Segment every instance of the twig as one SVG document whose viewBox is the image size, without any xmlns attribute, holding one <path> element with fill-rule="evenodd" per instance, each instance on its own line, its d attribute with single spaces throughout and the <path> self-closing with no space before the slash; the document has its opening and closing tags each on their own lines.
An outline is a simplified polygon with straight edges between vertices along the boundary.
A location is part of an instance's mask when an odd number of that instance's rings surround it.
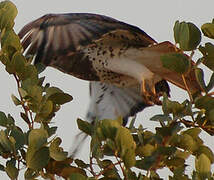
<svg viewBox="0 0 214 180">
<path fill-rule="evenodd" d="M 124 177 L 125 180 L 126 178 L 126 174 L 123 167 L 122 166 L 121 162 L 118 158 L 117 154 L 115 152 L 115 157 L 117 161 L 118 165 L 119 165 L 123 173 Z"/>
<path fill-rule="evenodd" d="M 180 119 L 181 124 L 182 123 L 187 127 L 192 127 L 201 128 L 210 134 L 214 134 L 214 129 L 211 128 L 211 126 L 207 126 L 195 124 L 194 122 L 189 121 L 182 119 Z"/>
<path fill-rule="evenodd" d="M 97 175 L 96 177 L 98 177 L 104 174 L 107 170 L 112 169 L 112 167 L 116 167 L 115 166 L 120 164 L 122 162 L 120 161 L 116 163 L 113 163 L 109 165 L 103 170 L 98 174 Z"/>
<path fill-rule="evenodd" d="M 93 166 L 93 160 L 92 162 L 93 157 L 91 155 L 90 158 L 90 164 L 89 165 L 91 174 L 95 177 L 97 177 L 97 175 L 94 171 Z"/>
<path fill-rule="evenodd" d="M 162 160 L 164 156 L 161 154 L 157 156 L 156 161 L 153 167 L 152 167 L 148 170 L 150 171 L 153 170 L 151 171 L 155 171 L 161 166 L 159 166 L 161 162 L 161 160 Z M 168 136 L 164 137 L 162 143 L 161 142 L 160 146 L 165 147 L 166 147 L 168 142 L 170 138 L 171 137 Z"/>
<path fill-rule="evenodd" d="M 195 52 L 192 50 L 190 56 L 190 61 L 192 59 Z"/>
<path fill-rule="evenodd" d="M 180 119 L 180 123 L 181 122 L 187 126 L 185 127 L 201 127 L 197 125 L 196 126 L 195 122 L 189 121 L 182 119 Z"/>
<path fill-rule="evenodd" d="M 211 92 L 206 95 L 210 96 L 213 96 L 214 94 L 214 92 Z"/>
<path fill-rule="evenodd" d="M 182 78 L 186 89 L 190 98 L 190 101 L 193 102 L 193 98 L 190 91 L 185 78 L 183 74 L 182 73 Z"/>
<path fill-rule="evenodd" d="M 23 98 L 20 93 L 19 90 L 18 92 L 20 97 L 21 103 L 22 101 L 21 105 L 24 110 L 26 116 L 28 117 L 29 110 L 28 109 L 23 102 L 24 102 Z M 20 85 L 20 81 L 16 75 L 17 74 L 13 74 L 13 75 L 15 79 L 17 84 L 17 88 L 19 89 L 21 86 Z M 32 129 L 32 125 L 33 124 L 29 123 L 28 124 L 29 129 Z M 31 119 L 32 121 L 32 116 Z"/>
</svg>

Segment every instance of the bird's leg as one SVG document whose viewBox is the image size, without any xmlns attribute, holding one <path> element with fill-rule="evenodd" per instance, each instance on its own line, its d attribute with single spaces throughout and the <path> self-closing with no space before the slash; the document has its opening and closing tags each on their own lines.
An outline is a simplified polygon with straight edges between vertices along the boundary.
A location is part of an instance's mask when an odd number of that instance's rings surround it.
<svg viewBox="0 0 214 180">
<path fill-rule="evenodd" d="M 154 74 L 153 73 L 152 77 L 148 78 L 142 78 L 141 87 L 141 92 L 142 96 L 145 101 L 145 103 L 149 104 L 150 105 L 155 105 L 153 104 L 161 105 L 162 103 L 159 99 L 159 98 L 161 95 L 161 93 L 156 93 L 155 85 L 159 80 L 160 82 L 160 78 Z"/>
</svg>

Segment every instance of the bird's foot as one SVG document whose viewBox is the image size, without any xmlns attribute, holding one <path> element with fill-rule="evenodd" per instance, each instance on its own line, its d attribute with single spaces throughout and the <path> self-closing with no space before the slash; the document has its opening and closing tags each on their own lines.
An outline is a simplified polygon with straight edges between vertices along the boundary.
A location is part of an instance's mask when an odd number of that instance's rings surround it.
<svg viewBox="0 0 214 180">
<path fill-rule="evenodd" d="M 162 105 L 162 103 L 159 99 L 163 94 L 161 92 L 157 93 L 155 87 L 156 82 L 157 82 L 155 78 L 154 79 L 154 75 L 152 78 L 144 79 L 142 80 L 141 89 L 141 93 L 144 100 L 146 104 L 150 105 L 154 105 L 154 104 L 158 105 Z"/>
</svg>

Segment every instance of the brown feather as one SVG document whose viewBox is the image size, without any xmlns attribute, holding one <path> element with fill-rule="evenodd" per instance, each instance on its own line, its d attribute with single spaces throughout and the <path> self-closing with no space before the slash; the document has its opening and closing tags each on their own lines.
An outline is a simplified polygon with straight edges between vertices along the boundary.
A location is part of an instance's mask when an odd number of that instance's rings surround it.
<svg viewBox="0 0 214 180">
<path fill-rule="evenodd" d="M 183 89 L 187 90 L 183 81 L 181 74 L 172 71 L 163 67 L 160 57 L 164 54 L 176 52 L 178 52 L 182 53 L 181 50 L 177 49 L 174 45 L 167 41 L 155 45 L 150 47 L 144 48 L 141 49 L 142 54 L 141 55 L 141 63 L 142 63 L 154 73 L 159 75 L 164 79 L 170 82 Z M 187 85 L 191 93 L 194 93 L 198 91 L 202 91 L 202 90 L 196 79 L 196 78 L 193 68 L 191 71 L 186 74 L 185 75 L 185 79 L 187 83 Z M 193 64 L 195 62 L 191 61 L 192 65 Z"/>
</svg>

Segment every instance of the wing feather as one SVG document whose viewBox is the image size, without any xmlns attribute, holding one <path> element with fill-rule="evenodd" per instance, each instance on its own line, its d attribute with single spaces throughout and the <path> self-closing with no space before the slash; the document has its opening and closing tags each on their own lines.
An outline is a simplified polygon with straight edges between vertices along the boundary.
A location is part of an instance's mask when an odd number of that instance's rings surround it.
<svg viewBox="0 0 214 180">
<path fill-rule="evenodd" d="M 147 48 L 142 48 L 140 52 L 141 53 L 139 61 L 144 65 L 151 71 L 156 74 L 157 74 L 164 79 L 168 81 L 185 90 L 187 90 L 182 77 L 181 74 L 175 72 L 170 70 L 163 67 L 162 62 L 160 57 L 165 54 L 179 52 L 179 50 L 174 45 L 167 41 L 166 41 Z M 195 73 L 193 68 L 191 71 L 186 74 L 185 75 L 185 79 L 187 83 L 187 85 L 191 93 L 197 93 L 195 92 L 203 91 L 196 78 Z M 194 64 L 194 63 L 191 59 L 191 63 Z M 184 53 L 182 52 L 180 52 L 180 53 Z M 185 54 L 184 54 L 184 55 L 188 56 Z"/>
<path fill-rule="evenodd" d="M 119 21 L 109 17 L 94 14 L 80 13 L 71 13 L 69 14 L 48 14 L 24 26 L 19 33 L 20 39 L 22 39 L 22 42 L 24 50 L 29 49 L 26 54 L 29 54 L 38 56 L 41 58 L 35 58 L 46 65 L 55 59 L 54 57 L 77 52 L 81 46 L 86 46 L 97 40 L 107 33 L 117 30 L 125 30 L 129 32 L 137 34 L 142 40 L 141 43 L 143 47 L 147 46 L 151 44 L 156 42 L 144 32 L 140 29 L 136 27 Z"/>
</svg>

